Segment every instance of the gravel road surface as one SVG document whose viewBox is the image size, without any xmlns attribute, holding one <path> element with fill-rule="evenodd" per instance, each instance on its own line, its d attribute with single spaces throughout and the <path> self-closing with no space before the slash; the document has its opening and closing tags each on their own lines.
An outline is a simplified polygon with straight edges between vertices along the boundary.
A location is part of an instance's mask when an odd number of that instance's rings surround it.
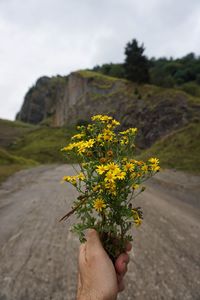
<svg viewBox="0 0 200 300">
<path fill-rule="evenodd" d="M 72 166 L 68 165 L 56 166 L 43 166 L 19 172 L 10 178 L 1 186 L 0 195 L 0 300 L 72 300 L 76 298 L 77 257 L 79 242 L 75 236 L 70 233 L 68 229 L 73 221 L 73 217 L 68 223 L 58 223 L 59 218 L 69 210 L 72 202 L 76 195 L 74 188 L 67 184 L 61 185 L 59 182 L 63 175 L 69 175 L 74 173 Z M 156 300 L 166 299 L 185 300 L 189 299 L 196 300 L 200 299 L 200 204 L 198 197 L 200 193 L 199 186 L 199 177 L 189 176 L 182 173 L 171 171 L 164 171 L 148 184 L 148 188 L 138 199 L 136 205 L 143 207 L 145 217 L 142 227 L 133 230 L 134 239 L 129 268 L 126 278 L 126 290 L 120 295 L 118 299 Z"/>
</svg>

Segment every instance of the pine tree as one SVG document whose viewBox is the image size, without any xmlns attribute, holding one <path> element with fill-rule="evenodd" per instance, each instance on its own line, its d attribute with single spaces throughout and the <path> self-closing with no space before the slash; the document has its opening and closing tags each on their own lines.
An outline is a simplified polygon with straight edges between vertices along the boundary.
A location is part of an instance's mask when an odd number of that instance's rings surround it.
<svg viewBox="0 0 200 300">
<path fill-rule="evenodd" d="M 143 53 L 145 49 L 144 48 L 143 44 L 139 46 L 137 41 L 138 40 L 134 39 L 132 41 L 127 43 L 125 50 L 125 56 L 126 54 L 124 66 L 125 71 L 125 75 L 127 79 L 138 83 L 145 83 L 149 82 L 149 63 L 147 58 Z"/>
</svg>

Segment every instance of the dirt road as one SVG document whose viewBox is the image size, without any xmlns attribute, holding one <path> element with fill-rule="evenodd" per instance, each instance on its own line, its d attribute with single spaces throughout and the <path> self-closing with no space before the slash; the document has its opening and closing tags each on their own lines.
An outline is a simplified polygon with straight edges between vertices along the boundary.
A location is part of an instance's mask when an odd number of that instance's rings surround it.
<svg viewBox="0 0 200 300">
<path fill-rule="evenodd" d="M 75 190 L 70 185 L 60 185 L 59 182 L 63 175 L 72 174 L 73 170 L 71 166 L 44 166 L 20 172 L 12 177 L 2 185 L 0 193 L 0 300 L 70 300 L 75 299 L 76 288 L 78 240 L 68 230 L 70 223 L 59 223 L 58 219 L 70 209 L 71 203 L 76 195 Z M 186 300 L 190 299 L 195 300 L 200 299 L 200 240 L 199 236 L 200 230 L 200 202 L 196 201 L 199 194 L 197 177 L 188 177 L 181 173 L 166 171 L 148 185 L 148 188 L 137 201 L 137 205 L 141 205 L 144 209 L 145 218 L 142 227 L 133 230 L 134 237 L 133 250 L 131 254 L 131 260 L 126 278 L 126 290 L 120 295 L 119 299 L 155 300 L 166 299 Z"/>
</svg>

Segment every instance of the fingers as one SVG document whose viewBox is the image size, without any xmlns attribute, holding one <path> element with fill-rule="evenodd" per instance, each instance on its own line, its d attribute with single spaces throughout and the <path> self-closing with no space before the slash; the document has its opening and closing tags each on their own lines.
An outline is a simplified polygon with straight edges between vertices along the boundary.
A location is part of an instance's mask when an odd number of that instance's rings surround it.
<svg viewBox="0 0 200 300">
<path fill-rule="evenodd" d="M 124 275 L 126 273 L 127 269 L 127 265 L 129 261 L 129 257 L 127 253 L 124 253 L 120 254 L 115 263 L 115 267 L 116 271 L 118 274 L 122 274 Z"/>
<path fill-rule="evenodd" d="M 125 288 L 125 285 L 123 279 L 122 279 L 118 281 L 118 292 L 122 292 Z"/>
<path fill-rule="evenodd" d="M 124 275 L 127 271 L 127 266 L 129 262 L 129 256 L 126 252 L 121 254 L 120 254 L 116 261 L 115 262 L 115 266 L 116 272 L 120 274 L 122 273 Z M 126 250 L 127 252 L 131 251 L 132 247 L 131 243 L 129 241 L 126 245 Z"/>
<path fill-rule="evenodd" d="M 125 288 L 124 279 L 124 275 L 125 275 L 127 271 L 127 267 L 128 261 L 126 262 L 122 262 L 121 264 L 119 260 L 118 269 L 117 271 L 116 269 L 117 274 L 116 272 L 118 284 L 118 292 L 120 292 L 124 290 Z"/>
<path fill-rule="evenodd" d="M 129 255 L 127 253 L 123 253 L 121 254 L 120 254 L 115 263 L 115 268 L 117 276 L 118 286 L 118 292 L 122 292 L 125 288 L 124 281 L 124 275 L 126 274 L 127 270 L 127 266 L 129 262 Z M 126 247 L 126 251 L 130 251 L 132 247 L 131 243 L 127 243 Z"/>
<path fill-rule="evenodd" d="M 131 251 L 132 247 L 132 244 L 129 242 L 127 242 L 126 246 L 126 250 L 127 252 Z"/>
</svg>

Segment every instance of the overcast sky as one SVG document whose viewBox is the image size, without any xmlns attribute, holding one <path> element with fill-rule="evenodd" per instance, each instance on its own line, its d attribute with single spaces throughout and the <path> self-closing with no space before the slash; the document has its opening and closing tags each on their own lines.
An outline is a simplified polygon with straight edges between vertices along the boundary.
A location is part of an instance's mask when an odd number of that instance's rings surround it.
<svg viewBox="0 0 200 300">
<path fill-rule="evenodd" d="M 22 104 L 25 93 L 35 82 L 39 77 L 45 75 L 50 76 L 59 74 L 66 75 L 72 71 L 84 68 L 90 68 L 98 64 L 113 62 L 122 62 L 124 58 L 124 48 L 127 42 L 135 38 L 141 43 L 143 42 L 146 49 L 145 54 L 150 57 L 156 57 L 167 56 L 180 57 L 190 52 L 200 55 L 200 0 L 90 0 L 0 0 L 0 118 L 14 119 Z"/>
</svg>

